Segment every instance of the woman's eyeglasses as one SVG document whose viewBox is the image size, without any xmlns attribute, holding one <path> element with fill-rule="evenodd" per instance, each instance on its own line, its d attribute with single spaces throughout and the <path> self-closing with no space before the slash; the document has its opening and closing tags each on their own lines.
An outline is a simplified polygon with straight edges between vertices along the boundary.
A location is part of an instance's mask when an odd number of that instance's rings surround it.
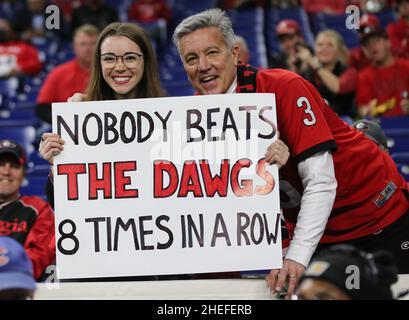
<svg viewBox="0 0 409 320">
<path fill-rule="evenodd" d="M 107 53 L 105 54 L 101 54 L 101 63 L 102 67 L 107 69 L 114 68 L 117 63 L 119 58 L 121 59 L 123 64 L 129 69 L 136 68 L 141 60 L 142 60 L 143 56 L 142 54 L 134 53 L 127 53 L 123 55 L 116 55 L 111 53 Z"/>
</svg>

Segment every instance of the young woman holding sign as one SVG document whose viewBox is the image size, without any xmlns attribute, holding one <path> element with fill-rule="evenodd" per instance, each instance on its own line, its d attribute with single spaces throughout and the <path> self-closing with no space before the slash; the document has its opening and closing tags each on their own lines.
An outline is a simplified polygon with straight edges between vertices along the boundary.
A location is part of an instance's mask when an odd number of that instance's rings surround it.
<svg viewBox="0 0 409 320">
<path fill-rule="evenodd" d="M 91 68 L 91 74 L 90 81 L 86 90 L 85 94 L 77 93 L 72 97 L 67 102 L 93 101 L 106 100 L 143 98 L 162 97 L 164 93 L 159 80 L 157 63 L 153 48 L 144 30 L 135 24 L 115 22 L 109 25 L 102 31 L 98 39 Z M 53 164 L 53 157 L 62 151 L 64 142 L 57 133 L 44 133 L 39 148 L 40 153 L 43 158 Z M 48 183 L 47 190 L 47 196 L 52 206 L 54 201 L 52 184 Z"/>
</svg>

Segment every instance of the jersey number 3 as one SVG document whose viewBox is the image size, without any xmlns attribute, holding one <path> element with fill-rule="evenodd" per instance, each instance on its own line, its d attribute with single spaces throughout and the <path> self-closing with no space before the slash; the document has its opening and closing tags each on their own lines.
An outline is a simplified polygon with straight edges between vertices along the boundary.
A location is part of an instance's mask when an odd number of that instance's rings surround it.
<svg viewBox="0 0 409 320">
<path fill-rule="evenodd" d="M 300 108 L 302 107 L 305 108 L 304 113 L 308 115 L 308 118 L 304 118 L 303 122 L 306 126 L 310 126 L 315 124 L 316 122 L 316 118 L 311 108 L 311 106 L 307 98 L 305 97 L 300 97 L 297 101 L 297 107 Z"/>
</svg>

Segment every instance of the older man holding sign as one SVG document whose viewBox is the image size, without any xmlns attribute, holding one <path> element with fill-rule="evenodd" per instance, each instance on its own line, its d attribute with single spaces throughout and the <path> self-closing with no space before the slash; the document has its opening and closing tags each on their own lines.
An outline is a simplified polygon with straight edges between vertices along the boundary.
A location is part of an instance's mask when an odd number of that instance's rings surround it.
<svg viewBox="0 0 409 320">
<path fill-rule="evenodd" d="M 246 94 L 199 97 L 162 98 L 112 101 L 72 103 L 69 108 L 62 104 L 53 104 L 53 130 L 65 140 L 64 151 L 54 159 L 54 180 L 57 241 L 57 258 L 59 279 L 214 272 L 280 268 L 282 263 L 280 225 L 280 214 L 277 167 L 268 165 L 264 157 L 265 150 L 277 138 L 274 94 Z"/>
<path fill-rule="evenodd" d="M 238 63 L 238 51 L 230 19 L 219 9 L 211 9 L 186 18 L 176 27 L 173 37 L 174 42 L 177 47 L 190 82 L 200 95 L 235 93 L 268 92 L 275 94 L 278 129 L 282 140 L 288 145 L 291 155 L 287 164 L 280 171 L 281 206 L 292 239 L 281 268 L 272 270 L 266 280 L 273 292 L 281 291 L 287 283 L 286 298 L 290 298 L 299 279 L 319 244 L 321 248 L 333 243 L 347 242 L 369 252 L 382 248 L 391 251 L 394 255 L 401 273 L 409 273 L 408 253 L 405 247 L 409 233 L 409 196 L 407 183 L 399 173 L 392 159 L 371 141 L 339 119 L 311 84 L 294 73 L 279 69 L 260 70 Z"/>
</svg>

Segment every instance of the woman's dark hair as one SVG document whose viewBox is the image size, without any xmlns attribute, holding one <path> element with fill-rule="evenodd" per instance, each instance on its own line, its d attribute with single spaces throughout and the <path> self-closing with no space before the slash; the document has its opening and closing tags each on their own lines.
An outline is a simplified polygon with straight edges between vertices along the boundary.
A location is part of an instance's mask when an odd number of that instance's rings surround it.
<svg viewBox="0 0 409 320">
<path fill-rule="evenodd" d="M 110 24 L 103 30 L 98 38 L 91 67 L 91 74 L 89 84 L 86 90 L 86 101 L 112 100 L 115 99 L 115 93 L 109 85 L 105 82 L 100 61 L 100 50 L 102 42 L 107 38 L 111 36 L 125 36 L 137 44 L 140 48 L 143 54 L 144 72 L 142 79 L 134 90 L 136 90 L 136 94 L 135 98 L 143 98 L 160 97 L 165 94 L 160 84 L 158 69 L 158 65 L 154 50 L 145 31 L 136 24 L 130 23 L 115 22 Z"/>
</svg>

